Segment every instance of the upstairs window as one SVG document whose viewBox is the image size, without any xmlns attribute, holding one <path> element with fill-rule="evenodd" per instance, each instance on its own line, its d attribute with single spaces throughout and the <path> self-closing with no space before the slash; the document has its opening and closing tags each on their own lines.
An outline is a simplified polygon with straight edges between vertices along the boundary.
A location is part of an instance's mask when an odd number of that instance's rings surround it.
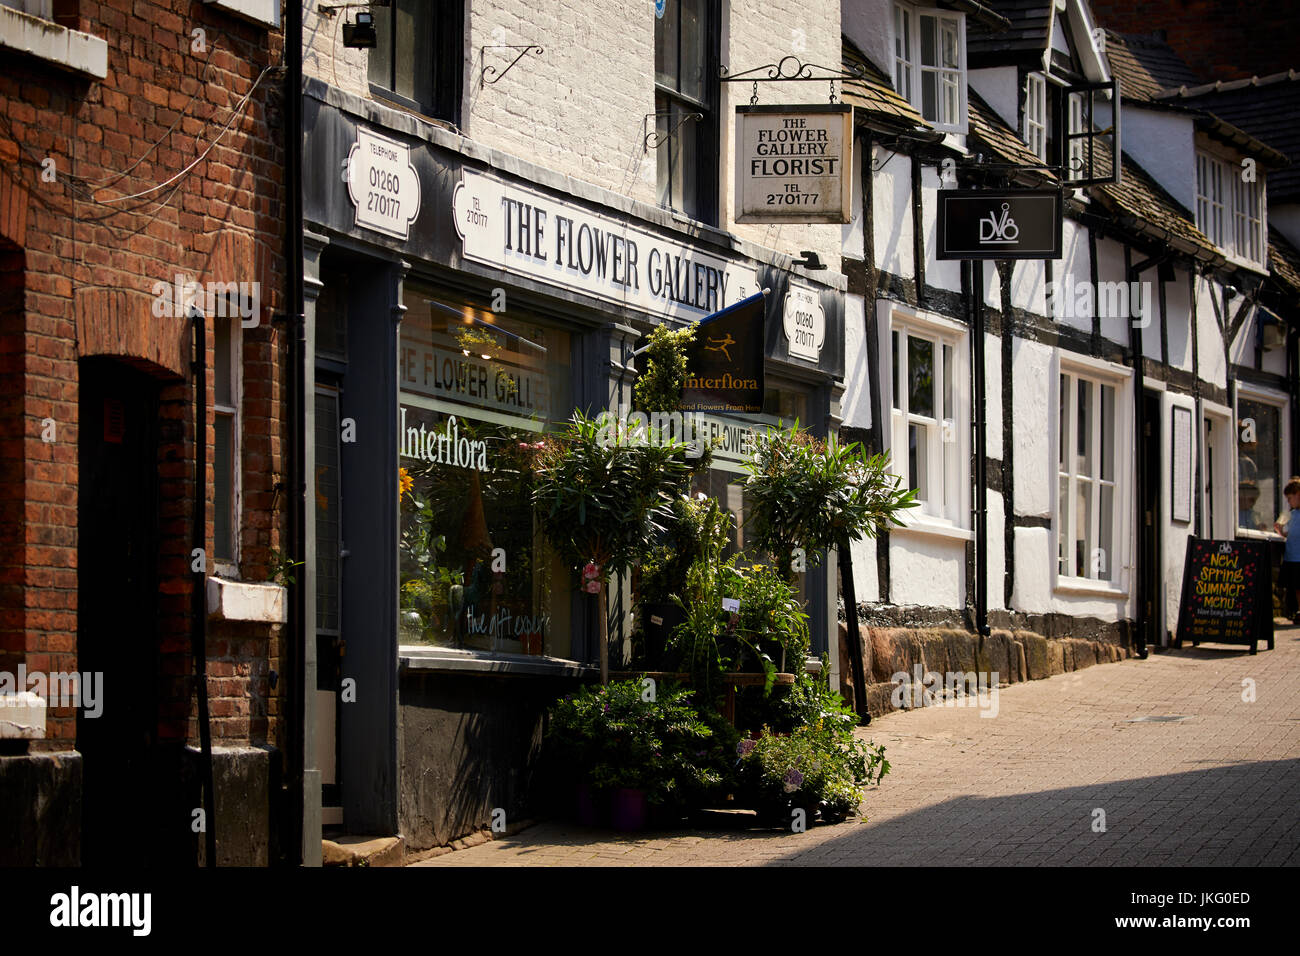
<svg viewBox="0 0 1300 956">
<path fill-rule="evenodd" d="M 896 4 L 894 10 L 894 87 L 938 130 L 965 134 L 967 130 L 964 15 L 934 8 L 917 8 L 904 4 Z"/>
<path fill-rule="evenodd" d="M 1042 73 L 1029 73 L 1026 78 L 1026 86 L 1023 116 L 1023 138 L 1029 148 L 1043 163 L 1047 162 L 1048 123 L 1047 116 L 1047 83 Z"/>
<path fill-rule="evenodd" d="M 213 317 L 214 360 L 213 365 L 214 423 L 213 470 L 214 478 L 212 492 L 214 527 L 214 558 L 229 572 L 239 561 L 240 436 L 240 408 L 242 335 L 240 321 L 225 314 Z"/>
<path fill-rule="evenodd" d="M 1206 152 L 1198 151 L 1196 157 L 1196 225 L 1213 243 L 1235 258 L 1257 266 L 1263 267 L 1266 245 L 1266 224 L 1262 177 L 1252 182 L 1244 180 L 1242 168 Z"/>
<path fill-rule="evenodd" d="M 392 0 L 391 6 L 371 5 L 378 45 L 369 52 L 368 77 L 372 94 L 432 117 L 459 124 L 463 61 L 463 0 Z"/>
<path fill-rule="evenodd" d="M 656 10 L 655 33 L 655 63 L 658 202 L 663 206 L 708 224 L 717 225 L 718 91 L 718 45 L 721 31 L 719 5 L 715 0 L 665 0 L 662 16 Z"/>
</svg>

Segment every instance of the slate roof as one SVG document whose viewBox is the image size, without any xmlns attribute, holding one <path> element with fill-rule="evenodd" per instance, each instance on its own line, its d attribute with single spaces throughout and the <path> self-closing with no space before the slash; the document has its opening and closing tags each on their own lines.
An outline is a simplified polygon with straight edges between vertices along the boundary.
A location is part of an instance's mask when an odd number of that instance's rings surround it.
<svg viewBox="0 0 1300 956">
<path fill-rule="evenodd" d="M 1123 96 L 1129 99 L 1151 101 L 1167 90 L 1188 84 L 1200 83 L 1200 79 L 1159 34 L 1145 35 L 1117 33 L 1106 29 L 1106 54 L 1113 76 L 1120 81 Z"/>
<path fill-rule="evenodd" d="M 969 123 L 969 136 L 993 153 L 993 162 L 1034 166 L 1042 162 L 974 89 L 968 89 Z M 1048 170 L 1026 170 L 1017 178 L 1033 181 L 1035 185 L 1055 185 L 1057 180 Z M 978 146 L 969 143 L 968 147 L 972 153 L 980 151 Z"/>
<path fill-rule="evenodd" d="M 970 67 L 977 68 L 987 62 L 1005 62 L 1020 53 L 1024 59 L 1033 59 L 1047 48 L 1052 0 L 986 0 L 986 5 L 1008 20 L 1010 24 L 1009 29 L 997 31 L 976 20 L 967 20 L 967 54 Z"/>
<path fill-rule="evenodd" d="M 1300 201 L 1300 72 L 1291 70 L 1269 76 L 1165 91 L 1158 97 L 1162 103 L 1179 105 L 1210 112 L 1284 154 L 1291 162 L 1290 167 L 1269 171 L 1267 189 L 1270 202 Z"/>
<path fill-rule="evenodd" d="M 1164 239 L 1203 260 L 1222 262 L 1223 257 L 1216 247 L 1194 224 L 1194 216 L 1167 192 L 1128 155 L 1123 153 L 1121 182 L 1091 187 L 1091 195 L 1116 216 L 1122 226 Z"/>
<path fill-rule="evenodd" d="M 1300 252 L 1276 229 L 1270 226 L 1269 231 L 1269 261 L 1271 274 L 1278 282 L 1289 287 L 1292 293 L 1300 297 Z"/>
</svg>

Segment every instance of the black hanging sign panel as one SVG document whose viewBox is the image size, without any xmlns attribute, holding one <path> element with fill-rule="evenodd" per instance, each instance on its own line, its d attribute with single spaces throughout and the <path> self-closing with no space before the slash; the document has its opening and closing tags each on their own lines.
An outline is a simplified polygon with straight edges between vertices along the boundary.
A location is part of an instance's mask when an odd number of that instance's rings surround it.
<svg viewBox="0 0 1300 956">
<path fill-rule="evenodd" d="M 1188 537 L 1176 641 L 1178 647 L 1188 640 L 1194 645 L 1204 642 L 1249 645 L 1255 655 L 1259 640 L 1266 640 L 1270 651 L 1274 644 L 1272 621 L 1273 613 L 1271 567 L 1267 543 L 1259 541 L 1222 541 Z"/>
<path fill-rule="evenodd" d="M 761 292 L 698 322 L 693 343 L 688 350 L 688 373 L 681 403 L 681 411 L 720 414 L 756 414 L 762 412 L 764 393 L 764 344 L 765 294 Z"/>
<path fill-rule="evenodd" d="M 938 195 L 938 259 L 1056 259 L 1062 256 L 1062 197 L 1058 190 L 1024 190 L 1002 191 L 965 190 L 939 190 Z"/>
</svg>

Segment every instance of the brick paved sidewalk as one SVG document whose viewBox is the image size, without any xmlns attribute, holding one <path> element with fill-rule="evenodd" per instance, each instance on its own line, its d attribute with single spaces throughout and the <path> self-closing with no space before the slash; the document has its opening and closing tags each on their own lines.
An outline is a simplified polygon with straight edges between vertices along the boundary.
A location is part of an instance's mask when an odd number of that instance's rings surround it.
<svg viewBox="0 0 1300 956">
<path fill-rule="evenodd" d="M 884 744 L 894 769 L 881 786 L 868 789 L 863 808 L 869 819 L 813 828 L 805 833 L 685 830 L 679 832 L 625 835 L 559 822 L 543 823 L 506 838 L 425 861 L 416 866 L 559 865 L 1112 865 L 1300 865 L 1300 629 L 1278 630 L 1276 648 L 1251 657 L 1245 649 L 1222 647 L 1174 651 L 1003 688 L 997 695 L 997 716 L 983 718 L 975 707 L 935 707 L 878 717 L 862 734 Z M 1136 718 L 1172 716 L 1186 720 L 1137 722 Z M 1243 700 L 1247 683 L 1253 682 L 1255 701 Z"/>
</svg>

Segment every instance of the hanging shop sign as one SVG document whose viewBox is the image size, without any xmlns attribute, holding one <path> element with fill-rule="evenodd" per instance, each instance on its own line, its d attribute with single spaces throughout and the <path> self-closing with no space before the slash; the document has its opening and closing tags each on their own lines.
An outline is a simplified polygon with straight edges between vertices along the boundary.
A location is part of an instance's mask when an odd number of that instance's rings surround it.
<svg viewBox="0 0 1300 956">
<path fill-rule="evenodd" d="M 843 105 L 804 105 L 796 106 L 741 106 L 736 111 L 736 223 L 826 223 L 847 224 L 851 218 L 852 106 Z"/>
<path fill-rule="evenodd" d="M 717 414 L 756 414 L 762 412 L 764 391 L 764 341 L 765 294 L 761 292 L 700 322 L 687 352 L 688 371 L 680 407 L 683 412 L 711 412 Z"/>
<path fill-rule="evenodd" d="M 1274 647 L 1273 631 L 1272 574 L 1267 542 L 1258 541 L 1226 541 L 1188 537 L 1176 639 L 1178 646 L 1189 640 L 1193 645 L 1205 642 L 1249 645 L 1254 655 L 1259 641 L 1265 640 L 1270 650 Z"/>
<path fill-rule="evenodd" d="M 418 217 L 421 195 L 419 176 L 410 159 L 410 147 L 360 126 L 357 131 L 357 140 L 350 150 L 345 167 L 345 178 L 350 199 L 355 208 L 355 224 L 400 239 L 408 239 L 410 225 Z"/>
<path fill-rule="evenodd" d="M 1060 191 L 1053 190 L 983 191 L 979 190 L 939 190 L 938 195 L 938 247 L 936 257 L 941 260 L 964 259 L 1059 259 L 1062 254 L 1062 204 Z"/>
<path fill-rule="evenodd" d="M 626 222 L 606 217 L 535 191 L 465 170 L 452 198 L 454 223 L 466 258 L 618 304 L 681 319 L 697 319 L 731 306 L 758 291 L 755 272 L 722 258 L 633 227 Z"/>
<path fill-rule="evenodd" d="M 783 325 L 790 356 L 814 362 L 819 361 L 826 334 L 826 318 L 817 293 L 811 290 L 798 287 L 792 284 L 785 297 L 783 313 Z"/>
</svg>

